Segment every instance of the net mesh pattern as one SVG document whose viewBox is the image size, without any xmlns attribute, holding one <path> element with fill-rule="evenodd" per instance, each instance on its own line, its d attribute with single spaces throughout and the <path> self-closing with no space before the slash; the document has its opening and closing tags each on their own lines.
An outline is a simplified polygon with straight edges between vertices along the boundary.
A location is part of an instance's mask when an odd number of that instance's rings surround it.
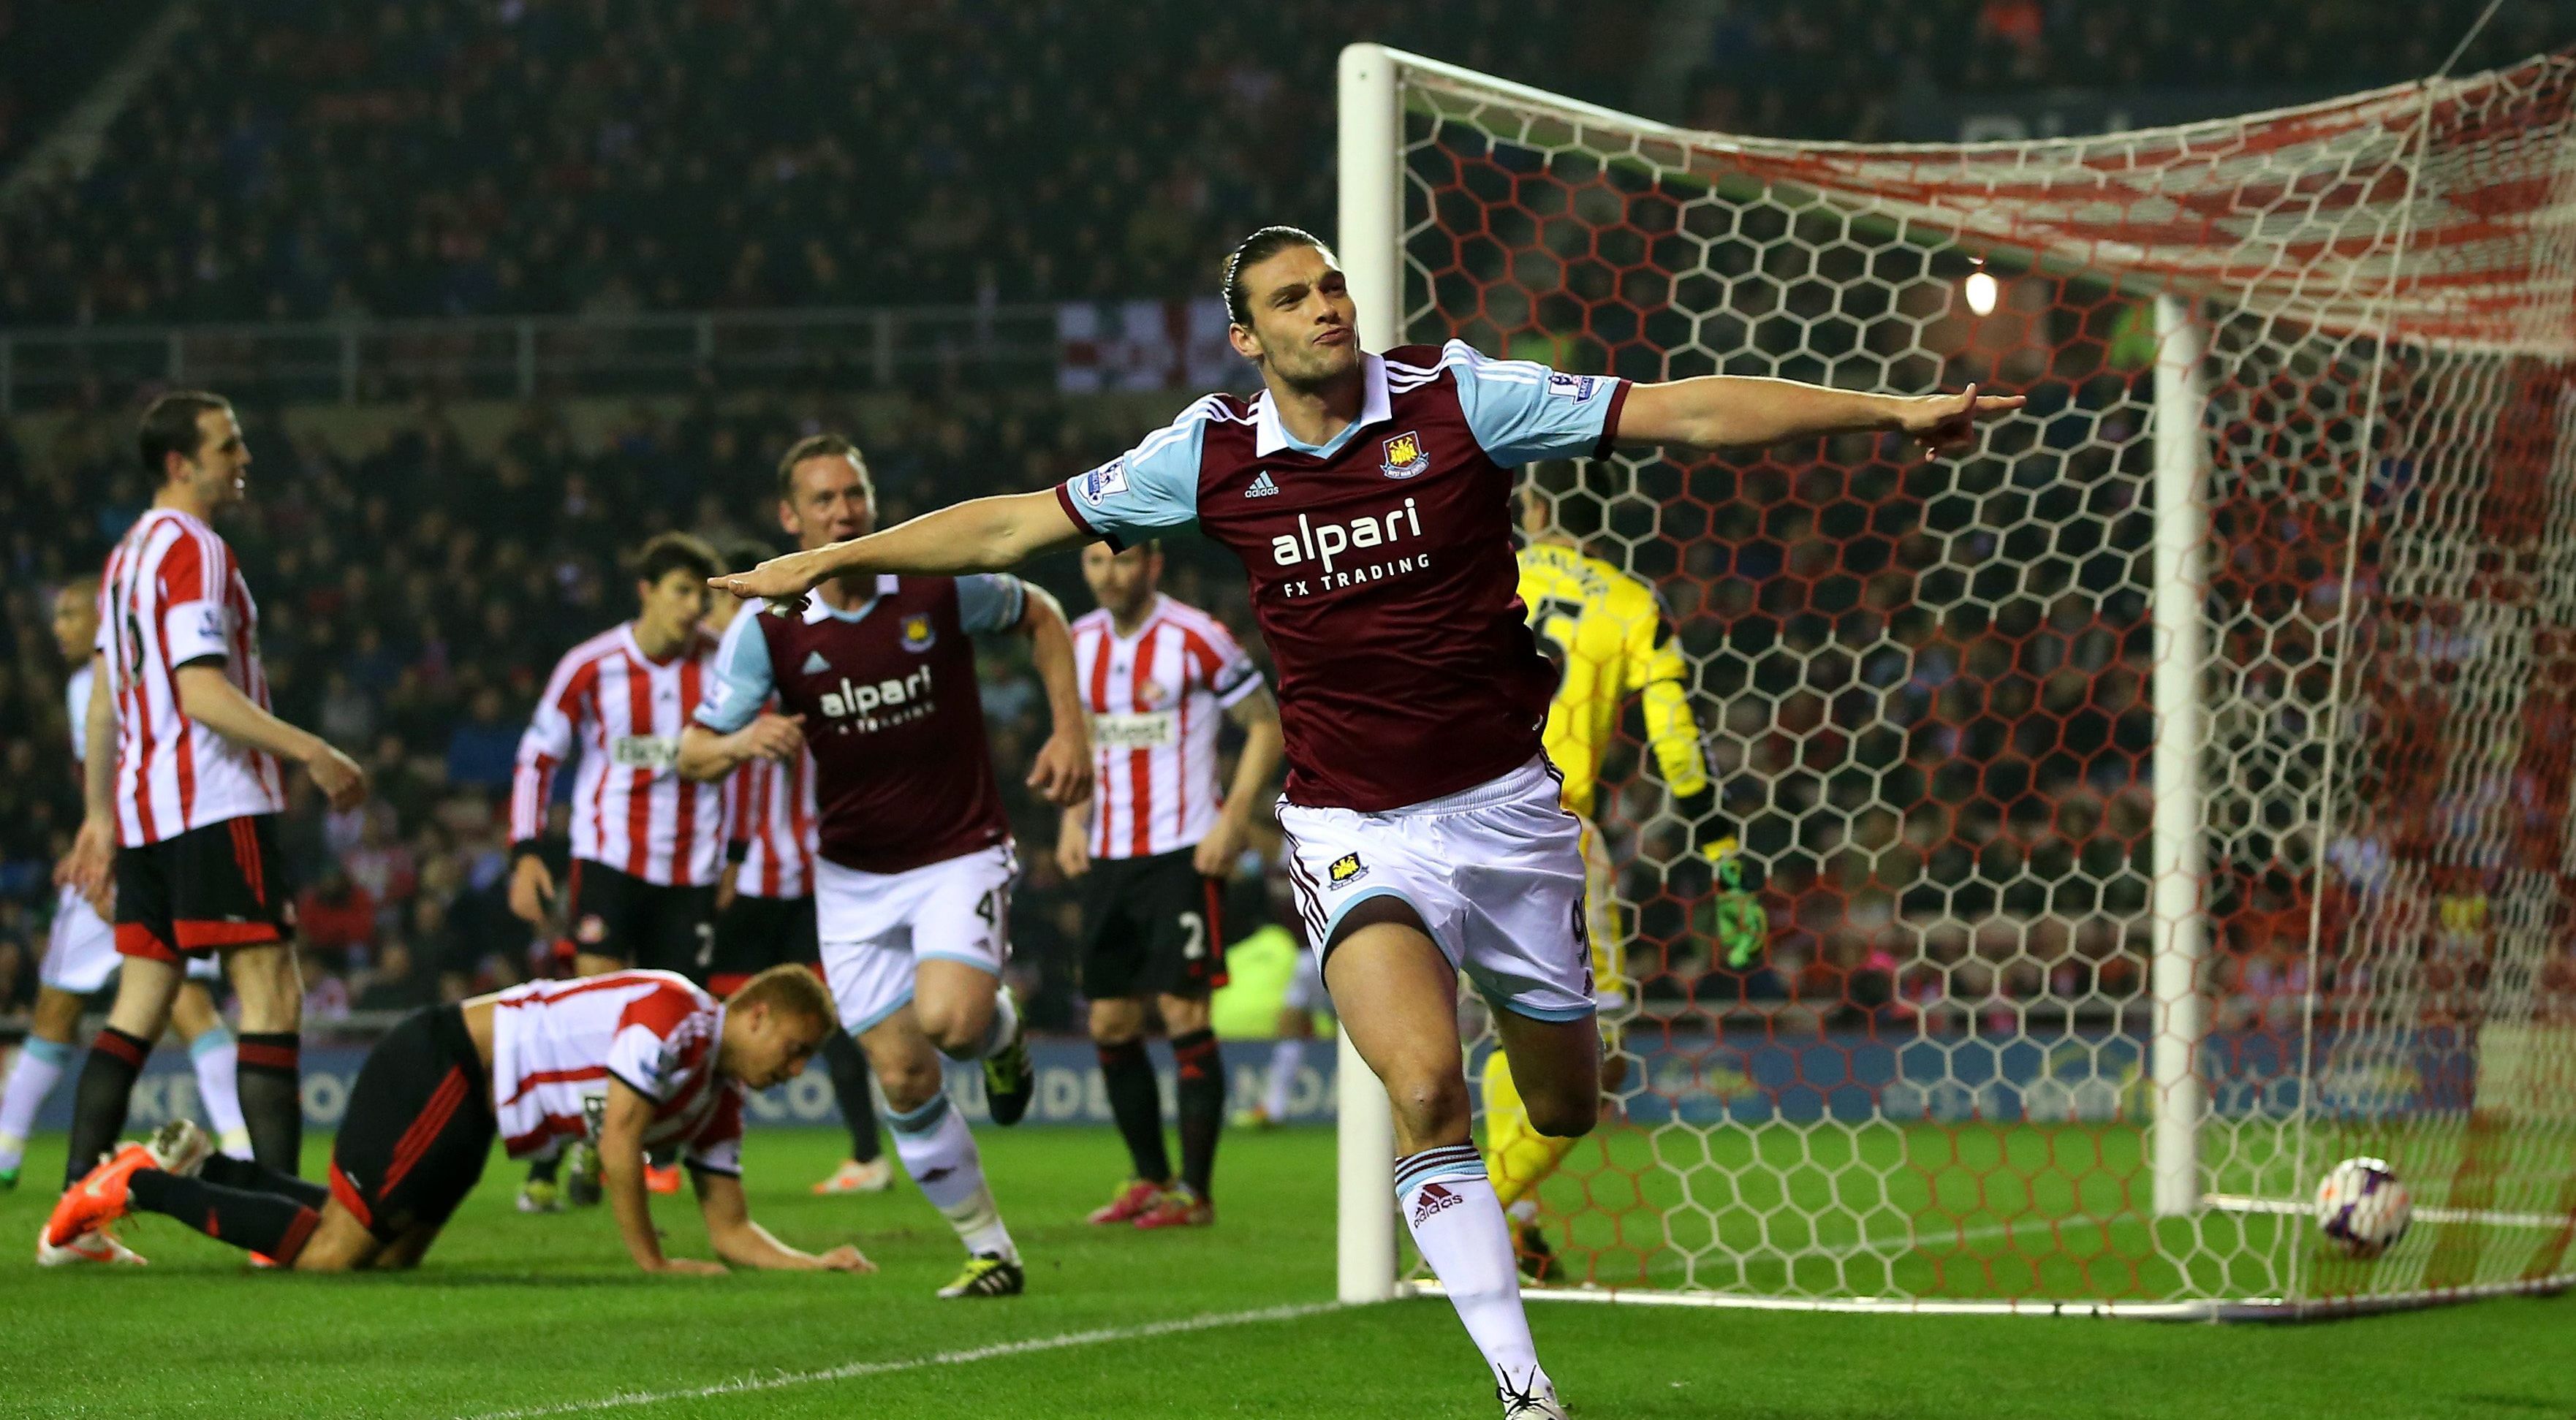
<svg viewBox="0 0 2576 1420">
<path fill-rule="evenodd" d="M 1538 1192 L 1553 1284 L 1811 1298 L 2333 1301 L 2568 1278 L 2576 1207 L 2576 844 L 2567 832 L 2576 726 L 2576 319 L 2568 123 L 2576 60 L 2550 55 L 2499 72 L 2180 129 L 2023 145 L 1815 147 L 1675 131 L 1427 65 L 1400 68 L 1403 335 L 1640 381 L 1726 373 L 1914 393 L 1978 383 L 2030 397 L 1967 458 L 1929 463 L 1876 435 L 1702 458 L 1639 454 L 1528 471 L 1551 525 L 1654 589 L 1672 626 L 1725 823 L 1739 831 L 1773 930 L 1761 958 L 1735 970 L 1716 946 L 1716 886 L 1654 770 L 1635 707 L 1605 757 L 1595 819 L 1613 874 L 1629 1001 L 1605 1019 L 1621 1078 L 1603 1124 Z M 2202 868 L 2180 898 L 2157 893 L 2158 598 L 2200 625 L 2198 785 L 2190 797 Z M 2327 1250 L 2298 1210 L 2325 1170 L 2356 1153 L 2389 1158 L 2414 1193 L 2419 1220 L 2397 1250 L 2365 1264 Z M 2174 434 L 2197 468 L 2197 585 L 2156 585 L 2158 359 L 2193 351 Z M 2191 1204 L 2157 1214 L 2155 1117 L 2183 1109 L 2192 1122 Z M 2186 1013 L 2156 995 L 2177 899 L 2205 937 Z M 2196 1090 L 2156 1088 L 2157 1036 L 2182 1030 Z M 1961 295 L 1979 266 L 1998 281 L 1990 314 Z"/>
</svg>

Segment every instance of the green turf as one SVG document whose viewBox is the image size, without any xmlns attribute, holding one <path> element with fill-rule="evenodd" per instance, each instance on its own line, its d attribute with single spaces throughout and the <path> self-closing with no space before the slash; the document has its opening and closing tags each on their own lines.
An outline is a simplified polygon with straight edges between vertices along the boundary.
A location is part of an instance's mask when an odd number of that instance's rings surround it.
<svg viewBox="0 0 2576 1420">
<path fill-rule="evenodd" d="M 23 1259 L 0 1262 L 0 1415 L 468 1415 L 873 1363 L 910 1363 L 951 1351 L 1327 1299 L 1332 1285 L 1331 1136 L 1318 1130 L 1229 1137 L 1221 1167 L 1221 1225 L 1180 1235 L 1091 1230 L 1078 1220 L 1119 1174 L 1120 1150 L 1106 1130 L 987 1133 L 995 1184 L 1033 1266 L 1031 1295 L 1007 1302 L 952 1303 L 930 1297 L 960 1257 L 949 1231 L 907 1185 L 880 1199 L 813 1199 L 803 1187 L 830 1166 L 837 1136 L 822 1132 L 755 1132 L 748 1150 L 755 1215 L 800 1246 L 858 1241 L 885 1269 L 873 1278 L 743 1275 L 713 1280 L 649 1279 L 631 1271 L 604 1212 L 525 1218 L 509 1210 L 514 1171 L 499 1163 L 419 1274 L 338 1279 L 246 1274 L 232 1251 L 159 1220 L 131 1230 L 151 1269 L 42 1272 Z M 2076 1320 L 1828 1316 L 1547 1304 L 1532 1313 L 1544 1356 L 1583 1417 L 2176 1416 L 2496 1417 L 2576 1415 L 2576 1300 L 2511 1302 L 2301 1327 L 2222 1327 Z M 1427 1300 L 789 1385 L 755 1395 L 692 1397 L 606 1413 L 795 1416 L 1193 1417 L 1197 1415 L 1479 1417 L 1495 1414 L 1476 1359 L 1445 1304 Z M 34 1185 L 0 1198 L 0 1235 L 30 1239 L 49 1200 Z M 706 1255 L 690 1204 L 660 1200 L 673 1252 Z M 59 1165 L 40 1148 L 27 1173 L 38 1181 Z"/>
</svg>

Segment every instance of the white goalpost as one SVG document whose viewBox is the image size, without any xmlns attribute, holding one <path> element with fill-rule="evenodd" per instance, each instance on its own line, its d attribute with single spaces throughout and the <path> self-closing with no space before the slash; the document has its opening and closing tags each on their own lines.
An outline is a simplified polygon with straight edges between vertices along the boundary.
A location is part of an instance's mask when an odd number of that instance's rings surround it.
<svg viewBox="0 0 2576 1420">
<path fill-rule="evenodd" d="M 1604 1026 L 1625 1068 L 1597 1130 L 1535 1192 L 1551 1254 L 1528 1296 L 1647 1304 L 2200 1317 L 2320 1315 L 2576 1285 L 2576 484 L 2576 59 L 2563 54 L 2272 113 L 2103 137 L 1966 145 L 1807 144 L 1677 129 L 1371 44 L 1340 56 L 1338 245 L 1369 350 L 1460 337 L 1488 352 L 1636 379 L 1766 374 L 1908 393 L 1975 382 L 2032 396 L 1971 458 L 1926 464 L 1871 438 L 1690 460 L 1636 455 L 1530 471 L 1558 526 L 1658 591 L 1687 664 L 1710 767 L 1774 925 L 1766 957 L 1740 969 L 1711 947 L 1710 884 L 1633 736 L 1611 753 L 1596 827 L 1614 860 L 1630 1004 Z M 1434 1288 L 1397 1229 L 1387 1101 L 1345 1039 L 1340 1050 L 1339 1296 L 1352 1303 Z M 2371 1262 L 2326 1247 L 2306 1215 L 2318 1179 L 2354 1155 L 2390 1159 L 2418 1202 L 2411 1233 Z M 1975 272 L 1997 278 L 1991 306 L 1960 294 Z"/>
</svg>

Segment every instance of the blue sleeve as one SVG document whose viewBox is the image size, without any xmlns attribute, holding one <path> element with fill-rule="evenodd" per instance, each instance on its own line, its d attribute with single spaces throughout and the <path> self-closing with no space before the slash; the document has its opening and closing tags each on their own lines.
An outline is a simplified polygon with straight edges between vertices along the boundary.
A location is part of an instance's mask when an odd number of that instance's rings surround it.
<svg viewBox="0 0 2576 1420">
<path fill-rule="evenodd" d="M 731 733 L 750 723 L 773 693 L 775 684 L 766 638 L 758 626 L 760 617 L 771 613 L 758 604 L 745 607 L 728 626 L 720 642 L 714 664 L 715 682 L 694 713 L 695 722 L 718 733 Z"/>
<path fill-rule="evenodd" d="M 1465 417 L 1479 444 L 1496 463 L 1509 468 L 1539 459 L 1606 456 L 1616 428 L 1616 414 L 1626 395 L 1627 382 L 1612 376 L 1566 374 L 1532 361 L 1489 359 L 1458 340 L 1445 345 L 1440 364 L 1452 372 Z"/>
<path fill-rule="evenodd" d="M 1214 395 L 1191 406 L 1173 424 L 1150 435 L 1127 453 L 1072 479 L 1058 488 L 1059 501 L 1078 526 L 1118 548 L 1163 533 L 1195 527 L 1201 455 L 1208 415 L 1214 409 Z"/>
<path fill-rule="evenodd" d="M 975 574 L 957 577 L 955 581 L 962 629 L 970 634 L 988 634 L 1010 630 L 1018 626 L 1025 608 L 1026 590 L 1020 579 L 1010 574 Z"/>
</svg>

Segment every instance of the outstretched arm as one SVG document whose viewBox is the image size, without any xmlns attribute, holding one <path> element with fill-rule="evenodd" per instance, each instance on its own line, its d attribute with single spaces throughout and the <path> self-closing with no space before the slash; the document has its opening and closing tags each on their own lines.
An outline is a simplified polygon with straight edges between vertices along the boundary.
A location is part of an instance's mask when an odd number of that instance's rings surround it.
<svg viewBox="0 0 2576 1420">
<path fill-rule="evenodd" d="M 842 576 L 890 573 L 902 575 L 956 575 L 1006 570 L 1040 554 L 1094 540 L 1065 511 L 1054 490 L 975 499 L 933 512 L 874 534 L 770 559 L 751 570 L 710 579 L 710 587 L 737 596 L 791 604 L 823 581 Z"/>
<path fill-rule="evenodd" d="M 1900 396 L 1849 391 L 1768 377 L 1709 376 L 1631 387 L 1617 417 L 1614 441 L 1621 445 L 1673 445 L 1702 450 L 1753 447 L 1848 433 L 1902 432 L 1934 454 L 1960 453 L 1973 444 L 1977 419 L 2021 408 L 2022 396 L 1977 396 L 1975 384 L 1959 395 Z"/>
<path fill-rule="evenodd" d="M 736 1266 L 772 1270 L 828 1270 L 849 1273 L 874 1273 L 877 1267 L 854 1246 L 842 1245 L 819 1255 L 806 1253 L 783 1243 L 749 1217 L 744 1192 L 738 1177 L 708 1170 L 692 1169 L 691 1173 L 712 1246 L 721 1259 Z"/>
</svg>

